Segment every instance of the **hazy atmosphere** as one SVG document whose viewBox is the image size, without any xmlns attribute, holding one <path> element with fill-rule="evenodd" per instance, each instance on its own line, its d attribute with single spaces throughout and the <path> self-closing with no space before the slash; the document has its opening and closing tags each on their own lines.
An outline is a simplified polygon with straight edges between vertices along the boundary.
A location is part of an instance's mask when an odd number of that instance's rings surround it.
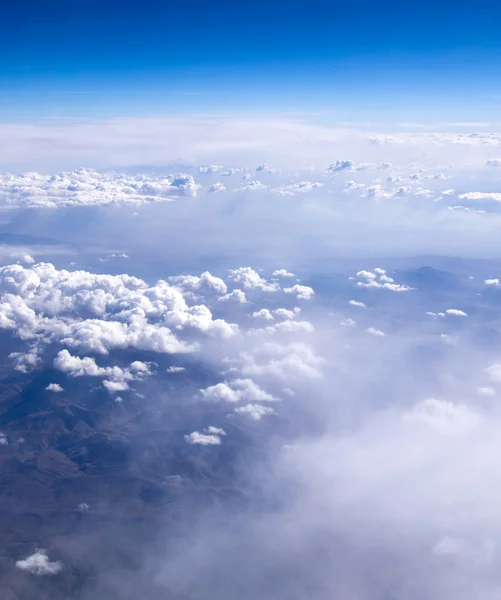
<svg viewBox="0 0 501 600">
<path fill-rule="evenodd" d="M 280 0 L 253 3 L 144 1 L 34 2 L 23 0 L 1 7 L 0 112 L 0 598 L 16 600 L 499 600 L 501 593 L 501 243 L 501 38 L 498 31 L 501 7 L 483 0 L 468 6 L 443 0 L 417 3 Z"/>
</svg>

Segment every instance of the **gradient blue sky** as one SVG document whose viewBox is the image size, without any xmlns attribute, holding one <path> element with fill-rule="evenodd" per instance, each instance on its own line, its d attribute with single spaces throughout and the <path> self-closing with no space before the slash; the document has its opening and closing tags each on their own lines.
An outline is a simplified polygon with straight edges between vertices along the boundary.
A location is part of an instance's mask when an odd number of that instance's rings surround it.
<svg viewBox="0 0 501 600">
<path fill-rule="evenodd" d="M 21 0 L 2 3 L 0 47 L 0 112 L 2 121 L 39 117 L 80 116 L 160 115 L 169 112 L 307 111 L 327 112 L 338 118 L 403 118 L 498 119 L 501 106 L 501 3 L 497 1 L 451 2 L 442 0 L 402 1 L 271 0 L 250 2 L 218 0 L 211 3 L 194 0 L 175 2 L 167 0 L 50 0 L 46 2 Z"/>
</svg>

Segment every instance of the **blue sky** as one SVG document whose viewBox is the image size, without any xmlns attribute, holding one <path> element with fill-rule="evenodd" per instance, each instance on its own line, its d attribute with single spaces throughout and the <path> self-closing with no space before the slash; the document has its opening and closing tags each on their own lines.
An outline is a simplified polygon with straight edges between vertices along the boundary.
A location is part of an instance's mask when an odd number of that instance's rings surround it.
<svg viewBox="0 0 501 600">
<path fill-rule="evenodd" d="M 499 3 L 484 0 L 472 3 L 424 0 L 420 2 L 338 2 L 334 0 L 258 0 L 252 3 L 221 0 L 209 3 L 196 0 L 172 1 L 51 0 L 47 2 L 21 1 L 2 6 L 3 31 L 0 40 L 0 110 L 4 120 L 50 116 L 105 116 L 162 114 L 166 112 L 233 112 L 254 110 L 329 111 L 341 118 L 377 116 L 388 119 L 397 112 L 410 117 L 495 118 L 501 105 L 501 37 L 498 33 L 501 11 Z"/>
</svg>

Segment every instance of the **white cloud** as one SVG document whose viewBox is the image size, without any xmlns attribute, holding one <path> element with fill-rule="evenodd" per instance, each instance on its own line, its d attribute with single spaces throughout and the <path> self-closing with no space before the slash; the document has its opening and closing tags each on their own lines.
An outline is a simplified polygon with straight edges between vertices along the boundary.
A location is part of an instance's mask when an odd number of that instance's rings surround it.
<svg viewBox="0 0 501 600">
<path fill-rule="evenodd" d="M 396 292 L 406 292 L 414 289 L 408 286 L 396 283 L 393 279 L 386 274 L 386 271 L 380 268 L 375 268 L 374 272 L 363 270 L 356 273 L 356 276 L 364 281 L 358 281 L 357 284 L 358 287 L 373 289 L 383 289 Z"/>
<path fill-rule="evenodd" d="M 367 308 L 367 306 L 362 302 L 354 300 L 349 300 L 349 304 L 353 306 L 363 308 Z"/>
<path fill-rule="evenodd" d="M 180 196 L 196 197 L 198 186 L 191 175 L 171 175 L 164 177 L 150 177 L 143 175 L 131 176 L 112 172 L 102 173 L 88 169 L 78 169 L 74 171 L 50 176 L 33 173 L 29 173 L 17 176 L 11 175 L 0 175 L 0 204 L 5 208 L 29 207 L 54 208 L 65 206 L 92 206 L 110 204 L 138 204 L 167 201 Z"/>
<path fill-rule="evenodd" d="M 258 311 L 256 311 L 251 315 L 255 318 L 267 320 L 274 320 L 274 318 L 272 314 L 269 309 L 261 309 Z"/>
<path fill-rule="evenodd" d="M 56 383 L 52 383 L 47 386 L 46 386 L 45 390 L 57 393 L 62 392 L 63 390 L 62 386 Z"/>
<path fill-rule="evenodd" d="M 370 327 L 372 328 L 368 328 L 366 331 L 372 335 L 380 337 L 385 337 L 386 335 L 384 332 L 376 328 Z"/>
<path fill-rule="evenodd" d="M 212 426 L 209 426 L 201 432 L 195 431 L 185 436 L 185 440 L 190 444 L 208 446 L 221 444 L 221 436 L 227 435 L 223 429 Z"/>
<path fill-rule="evenodd" d="M 273 282 L 268 282 L 263 278 L 254 270 L 250 267 L 241 267 L 240 269 L 230 270 L 229 279 L 234 282 L 239 283 L 246 289 L 253 289 L 257 288 L 266 292 L 274 292 L 279 290 L 279 285 Z"/>
<path fill-rule="evenodd" d="M 48 555 L 46 551 L 42 549 L 37 549 L 33 554 L 24 559 L 16 561 L 16 566 L 20 569 L 29 572 L 30 574 L 39 576 L 48 575 L 52 576 L 58 574 L 63 568 L 61 561 L 55 561 L 53 562 L 49 561 Z"/>
<path fill-rule="evenodd" d="M 501 159 L 490 159 L 486 161 L 486 166 L 493 167 L 501 167 Z"/>
<path fill-rule="evenodd" d="M 315 292 L 311 287 L 297 284 L 288 288 L 284 288 L 284 292 L 288 294 L 296 294 L 296 299 L 303 299 L 307 300 L 312 298 Z"/>
<path fill-rule="evenodd" d="M 209 187 L 209 192 L 212 193 L 217 193 L 222 192 L 226 190 L 226 188 L 222 183 L 218 182 L 215 183 Z"/>
<path fill-rule="evenodd" d="M 218 402 L 220 401 L 232 403 L 241 402 L 264 402 L 275 401 L 276 398 L 262 390 L 252 379 L 235 379 L 234 381 L 219 383 L 200 390 L 203 400 L 211 402 Z"/>
<path fill-rule="evenodd" d="M 228 301 L 232 301 L 243 304 L 247 303 L 247 299 L 245 294 L 241 289 L 236 289 L 231 292 L 225 295 L 218 298 L 218 301 L 222 301 L 226 302 Z"/>
<path fill-rule="evenodd" d="M 446 309 L 445 312 L 447 315 L 456 316 L 466 317 L 467 315 L 467 313 L 461 310 L 457 309 Z"/>
<path fill-rule="evenodd" d="M 286 270 L 287 269 L 280 269 L 273 271 L 272 275 L 278 277 L 295 277 L 295 274 Z"/>
<path fill-rule="evenodd" d="M 306 193 L 316 189 L 322 188 L 323 184 L 319 182 L 302 181 L 297 183 L 286 185 L 273 189 L 273 192 L 279 195 L 284 196 L 293 196 L 299 194 Z"/>
</svg>

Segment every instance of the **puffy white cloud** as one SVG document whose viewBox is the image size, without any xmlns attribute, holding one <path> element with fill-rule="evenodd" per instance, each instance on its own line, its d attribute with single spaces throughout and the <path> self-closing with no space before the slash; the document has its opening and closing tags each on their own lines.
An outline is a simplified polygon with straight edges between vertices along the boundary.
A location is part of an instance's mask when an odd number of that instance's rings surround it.
<svg viewBox="0 0 501 600">
<path fill-rule="evenodd" d="M 83 271 L 58 270 L 50 264 L 41 263 L 28 268 L 12 265 L 0 268 L 0 329 L 10 330 L 23 339 L 34 341 L 34 346 L 29 355 L 12 356 L 23 366 L 36 365 L 38 348 L 48 342 L 57 342 L 79 351 L 105 354 L 114 349 L 133 348 L 163 353 L 189 352 L 196 350 L 196 344 L 181 341 L 175 334 L 188 330 L 211 336 L 232 337 L 238 330 L 238 326 L 213 317 L 208 307 L 202 304 L 189 305 L 182 289 L 210 290 L 219 293 L 226 292 L 226 283 L 206 272 L 199 277 L 186 277 L 172 285 L 161 280 L 151 287 L 140 279 L 126 275 L 97 275 Z"/>
<path fill-rule="evenodd" d="M 33 173 L 18 175 L 0 175 L 0 204 L 10 208 L 25 207 L 57 208 L 63 206 L 90 206 L 110 204 L 138 204 L 167 201 L 180 196 L 196 196 L 198 186 L 191 175 L 171 175 L 164 177 L 155 177 L 143 175 L 132 176 L 110 172 L 103 173 L 88 169 L 79 169 L 74 171 L 50 176 Z"/>
<path fill-rule="evenodd" d="M 246 289 L 252 289 L 257 288 L 265 292 L 274 292 L 279 290 L 279 287 L 277 283 L 267 281 L 259 275 L 260 274 L 250 267 L 241 267 L 240 269 L 230 270 L 229 279 L 234 282 L 239 283 Z"/>
<path fill-rule="evenodd" d="M 385 270 L 376 267 L 373 272 L 362 270 L 356 273 L 356 275 L 359 279 L 363 279 L 363 281 L 358 281 L 357 284 L 358 287 L 373 289 L 383 289 L 396 292 L 406 292 L 414 289 L 408 286 L 396 283 L 393 279 L 386 274 Z"/>
<path fill-rule="evenodd" d="M 276 401 L 277 399 L 263 390 L 251 379 L 235 379 L 234 381 L 219 383 L 200 390 L 203 400 L 211 402 L 220 402 L 220 401 L 232 403 L 241 402 L 263 402 Z"/>
<path fill-rule="evenodd" d="M 63 568 L 61 561 L 49 561 L 48 555 L 46 551 L 42 549 L 37 549 L 36 551 L 25 559 L 16 561 L 16 567 L 20 569 L 28 572 L 33 575 L 41 576 L 46 575 L 52 576 L 58 574 Z"/>
<path fill-rule="evenodd" d="M 500 285 L 500 281 L 498 278 L 494 278 L 492 279 L 488 279 L 484 280 L 484 284 L 487 285 L 498 286 Z"/>
<path fill-rule="evenodd" d="M 445 312 L 447 315 L 456 316 L 466 317 L 467 315 L 467 313 L 461 310 L 457 309 L 446 309 Z"/>
<path fill-rule="evenodd" d="M 338 159 L 327 168 L 327 172 L 332 173 L 337 173 L 343 171 L 362 171 L 369 168 L 373 165 L 369 163 L 363 163 L 357 164 L 352 160 L 340 160 Z"/>
<path fill-rule="evenodd" d="M 243 304 L 247 303 L 247 299 L 245 294 L 241 289 L 236 289 L 231 292 L 225 295 L 218 298 L 218 301 L 224 301 L 222 302 L 232 301 Z"/>
<path fill-rule="evenodd" d="M 287 269 L 280 269 L 273 271 L 272 275 L 276 277 L 295 277 L 295 274 L 286 270 Z"/>
<path fill-rule="evenodd" d="M 367 306 L 362 302 L 354 300 L 349 300 L 349 304 L 353 306 L 363 308 L 367 308 Z"/>
<path fill-rule="evenodd" d="M 274 318 L 272 314 L 269 309 L 261 309 L 255 312 L 251 315 L 255 318 L 267 320 L 274 320 Z"/>
<path fill-rule="evenodd" d="M 294 286 L 286 288 L 285 287 L 283 291 L 288 294 L 295 294 L 297 299 L 303 299 L 307 300 L 312 298 L 314 294 L 314 290 L 311 287 L 297 284 L 294 285 Z"/>
<path fill-rule="evenodd" d="M 45 390 L 57 393 L 62 392 L 63 390 L 62 386 L 56 383 L 52 383 L 47 386 L 46 386 Z"/>
<path fill-rule="evenodd" d="M 135 380 L 139 380 L 151 374 L 149 366 L 141 361 L 135 361 L 131 363 L 129 367 L 124 369 L 117 366 L 99 367 L 93 357 L 84 357 L 72 356 L 67 349 L 59 351 L 54 360 L 54 367 L 72 377 L 82 377 L 82 376 L 106 378 L 102 385 L 111 393 L 128 390 L 128 381 Z"/>
<path fill-rule="evenodd" d="M 213 426 L 209 426 L 201 432 L 195 431 L 185 436 L 185 440 L 190 444 L 207 446 L 214 445 L 221 445 L 221 436 L 227 435 L 223 429 Z"/>
</svg>

